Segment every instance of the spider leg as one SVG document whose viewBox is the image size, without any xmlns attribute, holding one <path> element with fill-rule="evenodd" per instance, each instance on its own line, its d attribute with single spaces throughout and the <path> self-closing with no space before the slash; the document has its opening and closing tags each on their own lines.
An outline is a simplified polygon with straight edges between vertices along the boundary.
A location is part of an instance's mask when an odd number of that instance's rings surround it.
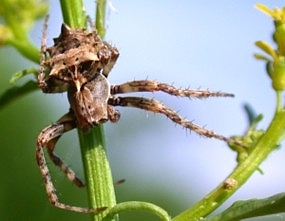
<svg viewBox="0 0 285 221">
<path fill-rule="evenodd" d="M 113 123 L 117 122 L 118 121 L 120 117 L 120 113 L 116 110 L 115 109 L 115 108 L 110 105 L 108 105 L 107 108 L 108 115 L 108 119 Z"/>
<path fill-rule="evenodd" d="M 38 144 L 43 147 L 46 146 L 48 154 L 55 165 L 59 167 L 62 172 L 66 175 L 69 180 L 79 187 L 83 187 L 84 185 L 82 181 L 77 177 L 76 176 L 73 170 L 68 167 L 54 152 L 55 147 L 56 143 L 62 134 L 76 127 L 72 112 L 69 112 L 62 117 L 55 123 L 45 128 L 40 134 L 38 138 Z"/>
<path fill-rule="evenodd" d="M 78 178 L 73 170 L 65 163 L 61 160 L 61 158 L 56 155 L 53 150 L 54 150 L 56 142 L 57 142 L 60 137 L 60 136 L 51 140 L 46 144 L 47 150 L 48 153 L 50 158 L 56 166 L 58 166 L 62 172 L 66 175 L 69 180 L 77 186 L 79 187 L 83 187 L 85 186 L 83 182 Z M 56 128 L 52 128 L 56 130 L 58 129 Z M 54 126 L 56 127 L 59 125 Z M 55 125 L 51 125 L 53 126 Z"/>
<path fill-rule="evenodd" d="M 161 91 L 171 95 L 183 97 L 203 98 L 214 97 L 233 97 L 233 94 L 226 93 L 222 92 L 212 92 L 208 90 L 192 89 L 178 89 L 171 85 L 154 81 L 146 80 L 137 80 L 135 81 L 128 82 L 118 85 L 112 85 L 111 88 L 111 94 L 129 93 L 134 92 L 150 92 Z"/>
<path fill-rule="evenodd" d="M 211 138 L 215 138 L 226 142 L 233 142 L 231 139 L 218 134 L 210 130 L 204 128 L 185 119 L 179 115 L 177 113 L 160 102 L 156 100 L 138 97 L 113 97 L 109 99 L 109 104 L 115 106 L 122 106 L 133 107 L 142 109 L 156 113 L 159 113 L 164 115 L 171 120 L 185 128 L 195 131 L 196 133 L 205 137 Z"/>
<path fill-rule="evenodd" d="M 47 32 L 48 24 L 47 26 L 49 16 L 46 16 L 46 17 L 44 21 L 43 31 L 41 43 L 41 50 L 40 63 L 40 67 L 38 77 L 37 75 L 38 83 L 39 87 L 43 89 L 44 90 L 46 89 L 47 85 L 45 81 L 45 63 L 47 51 Z"/>
<path fill-rule="evenodd" d="M 70 180 L 78 186 L 82 186 L 84 185 L 71 169 L 58 157 L 53 153 L 54 148 L 57 141 L 62 134 L 74 128 L 75 126 L 74 116 L 72 112 L 66 114 L 55 123 L 49 126 L 42 131 L 39 136 L 37 142 L 36 153 L 36 157 L 39 168 L 43 178 L 46 190 L 50 203 L 56 207 L 77 212 L 83 212 L 87 213 L 92 212 L 98 212 L 106 208 L 90 209 L 67 205 L 60 202 L 57 196 L 55 187 L 54 187 L 48 167 L 45 158 L 43 149 L 46 145 L 49 155 L 51 159 L 66 175 Z"/>
<path fill-rule="evenodd" d="M 100 52 L 101 55 L 100 58 L 102 64 L 103 62 L 104 66 L 102 74 L 107 78 L 110 72 L 114 66 L 119 56 L 119 52 L 117 48 L 113 47 L 108 43 L 104 41 L 105 46 Z"/>
</svg>

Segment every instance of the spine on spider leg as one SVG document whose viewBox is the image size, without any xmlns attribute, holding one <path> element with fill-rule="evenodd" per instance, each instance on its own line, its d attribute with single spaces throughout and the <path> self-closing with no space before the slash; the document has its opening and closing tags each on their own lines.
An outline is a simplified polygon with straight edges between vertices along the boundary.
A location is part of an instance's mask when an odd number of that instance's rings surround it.
<svg viewBox="0 0 285 221">
<path fill-rule="evenodd" d="M 224 92 L 216 91 L 210 91 L 207 89 L 187 89 L 177 88 L 171 85 L 163 83 L 155 82 L 157 86 L 156 85 L 155 91 L 162 91 L 171 95 L 176 96 L 184 97 L 199 98 L 218 97 L 234 97 L 234 94 Z"/>
</svg>

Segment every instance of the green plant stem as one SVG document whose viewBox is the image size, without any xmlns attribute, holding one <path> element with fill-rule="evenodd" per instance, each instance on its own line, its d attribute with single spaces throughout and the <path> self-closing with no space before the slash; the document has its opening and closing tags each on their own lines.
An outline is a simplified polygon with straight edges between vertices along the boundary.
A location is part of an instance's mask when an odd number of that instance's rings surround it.
<svg viewBox="0 0 285 221">
<path fill-rule="evenodd" d="M 277 102 L 275 103 L 277 103 L 276 108 L 276 112 L 280 112 L 278 111 L 282 110 L 283 103 L 282 98 L 282 91 L 276 91 L 276 98 Z"/>
<path fill-rule="evenodd" d="M 96 12 L 96 28 L 98 32 L 99 35 L 103 38 L 104 38 L 106 32 L 105 25 L 106 4 L 106 0 L 99 0 L 97 1 Z"/>
<path fill-rule="evenodd" d="M 13 46 L 25 57 L 36 63 L 39 63 L 40 59 L 40 52 L 36 46 L 35 48 L 35 45 L 28 40 L 30 39 L 12 39 L 9 41 L 9 45 L 10 44 Z"/>
<path fill-rule="evenodd" d="M 84 28 L 86 25 L 86 15 L 84 9 L 84 5 L 82 0 L 60 0 L 61 7 L 63 16 L 63 19 L 66 24 L 73 28 Z"/>
<path fill-rule="evenodd" d="M 260 165 L 265 159 L 277 146 L 282 139 L 285 134 L 285 110 L 282 110 L 276 113 L 270 125 L 267 130 L 264 134 L 260 139 L 247 159 L 240 163 L 228 177 L 215 189 L 190 209 L 185 211 L 174 218 L 173 221 L 194 221 L 198 220 L 202 217 L 205 217 L 213 211 L 218 207 L 246 182 L 249 177 L 258 169 Z M 235 181 L 235 185 L 228 187 L 226 186 L 226 182 L 230 180 Z"/>
<path fill-rule="evenodd" d="M 117 214 L 121 212 L 132 211 L 136 211 L 141 210 L 149 212 L 155 215 L 161 219 L 159 220 L 166 221 L 171 221 L 171 219 L 167 212 L 161 208 L 155 205 L 155 204 L 137 201 L 127 201 L 129 202 L 118 203 L 117 205 L 110 209 L 109 213 L 105 218 L 103 221 L 109 220 L 111 218 Z"/>
<path fill-rule="evenodd" d="M 7 28 L 11 30 L 11 34 L 10 38 L 7 38 L 5 44 L 11 45 L 17 49 L 23 56 L 38 64 L 40 60 L 40 52 L 36 46 L 29 40 L 28 35 L 29 26 L 33 23 L 34 17 L 33 12 L 24 12 L 28 9 L 25 7 L 36 8 L 42 10 L 42 17 L 48 9 L 44 5 L 38 4 L 33 4 L 28 1 L 23 9 L 19 6 L 19 2 L 15 1 L 14 2 L 6 0 L 1 0 L 1 15 L 7 24 Z M 21 9 L 23 10 L 21 12 L 17 12 L 17 9 Z M 33 18 L 29 18 L 30 15 Z"/>
<path fill-rule="evenodd" d="M 89 203 L 91 208 L 99 208 L 103 207 L 112 208 L 116 203 L 114 188 L 111 172 L 109 164 L 107 157 L 104 139 L 103 126 L 99 125 L 91 129 L 88 133 L 84 132 L 79 129 L 78 131 L 85 174 Z M 81 28 L 85 27 L 86 21 L 86 15 L 83 9 L 83 4 L 81 0 L 61 0 L 61 5 L 63 14 L 64 22 L 68 25 L 73 28 Z M 105 215 L 107 211 L 97 214 L 91 214 L 91 220 L 97 221 L 101 220 Z M 97 2 L 99 5 L 99 0 Z M 115 219 L 117 218 L 115 215 Z"/>
<path fill-rule="evenodd" d="M 107 207 L 109 208 L 113 207 L 116 203 L 112 177 L 110 168 L 106 154 L 103 130 L 102 126 L 96 126 L 89 133 L 85 133 L 78 129 L 79 138 L 85 171 L 85 175 L 87 182 L 87 188 L 89 200 L 90 207 L 95 208 Z M 101 220 L 105 216 L 105 212 L 103 212 L 95 215 L 91 215 L 93 219 L 97 221 Z"/>
</svg>

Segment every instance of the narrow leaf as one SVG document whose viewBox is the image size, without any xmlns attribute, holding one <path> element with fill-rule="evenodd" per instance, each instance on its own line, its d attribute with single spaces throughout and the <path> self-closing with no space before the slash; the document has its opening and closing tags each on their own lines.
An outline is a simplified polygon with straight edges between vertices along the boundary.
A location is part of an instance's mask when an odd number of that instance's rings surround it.
<svg viewBox="0 0 285 221">
<path fill-rule="evenodd" d="M 15 75 L 14 73 L 9 81 L 9 83 L 13 84 L 14 83 L 21 78 L 29 74 L 34 74 L 36 75 L 38 71 L 34 68 L 30 68 L 23 70 L 15 73 Z"/>
<path fill-rule="evenodd" d="M 205 221 L 217 221 L 221 220 L 226 221 L 236 221 L 247 218 L 262 216 L 279 213 L 281 213 L 285 212 L 285 193 L 280 193 L 270 197 L 262 199 L 254 199 L 242 201 L 238 201 L 236 202 L 230 207 L 221 213 L 212 217 L 206 218 Z"/>
<path fill-rule="evenodd" d="M 8 89 L 1 95 L 0 96 L 0 109 L 7 105 L 11 102 L 20 97 L 34 91 L 38 89 L 38 87 L 35 81 L 32 80 L 27 82 L 24 85 L 20 86 L 13 86 L 13 87 Z"/>
</svg>

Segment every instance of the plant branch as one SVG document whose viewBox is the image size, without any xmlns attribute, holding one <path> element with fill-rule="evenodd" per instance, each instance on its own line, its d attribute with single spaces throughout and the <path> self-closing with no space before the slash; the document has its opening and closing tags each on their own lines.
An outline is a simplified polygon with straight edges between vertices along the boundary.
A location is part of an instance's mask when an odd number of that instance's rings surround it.
<svg viewBox="0 0 285 221">
<path fill-rule="evenodd" d="M 105 22 L 106 6 L 106 0 L 99 0 L 97 1 L 96 14 L 96 28 L 98 32 L 99 35 L 103 38 L 104 38 L 106 31 L 105 26 Z"/>
<path fill-rule="evenodd" d="M 14 47 L 26 58 L 36 63 L 39 63 L 40 57 L 40 52 L 36 46 L 27 38 L 25 39 L 9 39 L 9 44 L 10 44 Z"/>
<path fill-rule="evenodd" d="M 110 208 L 114 206 L 116 202 L 113 183 L 111 172 L 108 160 L 106 155 L 106 151 L 104 139 L 103 126 L 99 125 L 91 129 L 90 133 L 85 133 L 78 128 L 78 133 L 81 147 L 82 159 L 84 167 L 89 203 L 91 208 L 95 208 L 106 207 Z M 83 4 L 81 0 L 61 0 L 61 5 L 63 14 L 64 22 L 73 28 L 81 28 L 85 27 L 86 23 L 86 15 L 83 9 Z M 94 215 L 93 213 L 91 216 L 91 220 L 98 221 L 102 219 L 105 215 L 107 211 Z M 97 1 L 97 5 L 100 2 L 105 2 L 103 1 Z M 101 18 L 102 21 L 105 18 Z"/>
<path fill-rule="evenodd" d="M 109 220 L 117 214 L 121 212 L 132 211 L 136 211 L 141 210 L 149 212 L 155 215 L 161 219 L 159 220 L 166 221 L 171 221 L 171 219 L 167 212 L 154 204 L 145 202 L 135 201 L 127 201 L 129 202 L 118 203 L 117 205 L 110 209 L 109 213 L 108 214 L 103 221 Z"/>
<path fill-rule="evenodd" d="M 257 143 L 250 154 L 247 159 L 240 163 L 228 177 L 215 189 L 205 197 L 201 201 L 194 205 L 191 209 L 187 210 L 174 218 L 173 221 L 186 221 L 197 220 L 202 217 L 205 217 L 217 208 L 247 181 L 250 176 L 258 169 L 260 165 L 271 152 L 275 149 L 284 136 L 285 132 L 284 124 L 285 126 L 285 109 L 276 113 L 270 125 L 267 130 Z"/>
</svg>

